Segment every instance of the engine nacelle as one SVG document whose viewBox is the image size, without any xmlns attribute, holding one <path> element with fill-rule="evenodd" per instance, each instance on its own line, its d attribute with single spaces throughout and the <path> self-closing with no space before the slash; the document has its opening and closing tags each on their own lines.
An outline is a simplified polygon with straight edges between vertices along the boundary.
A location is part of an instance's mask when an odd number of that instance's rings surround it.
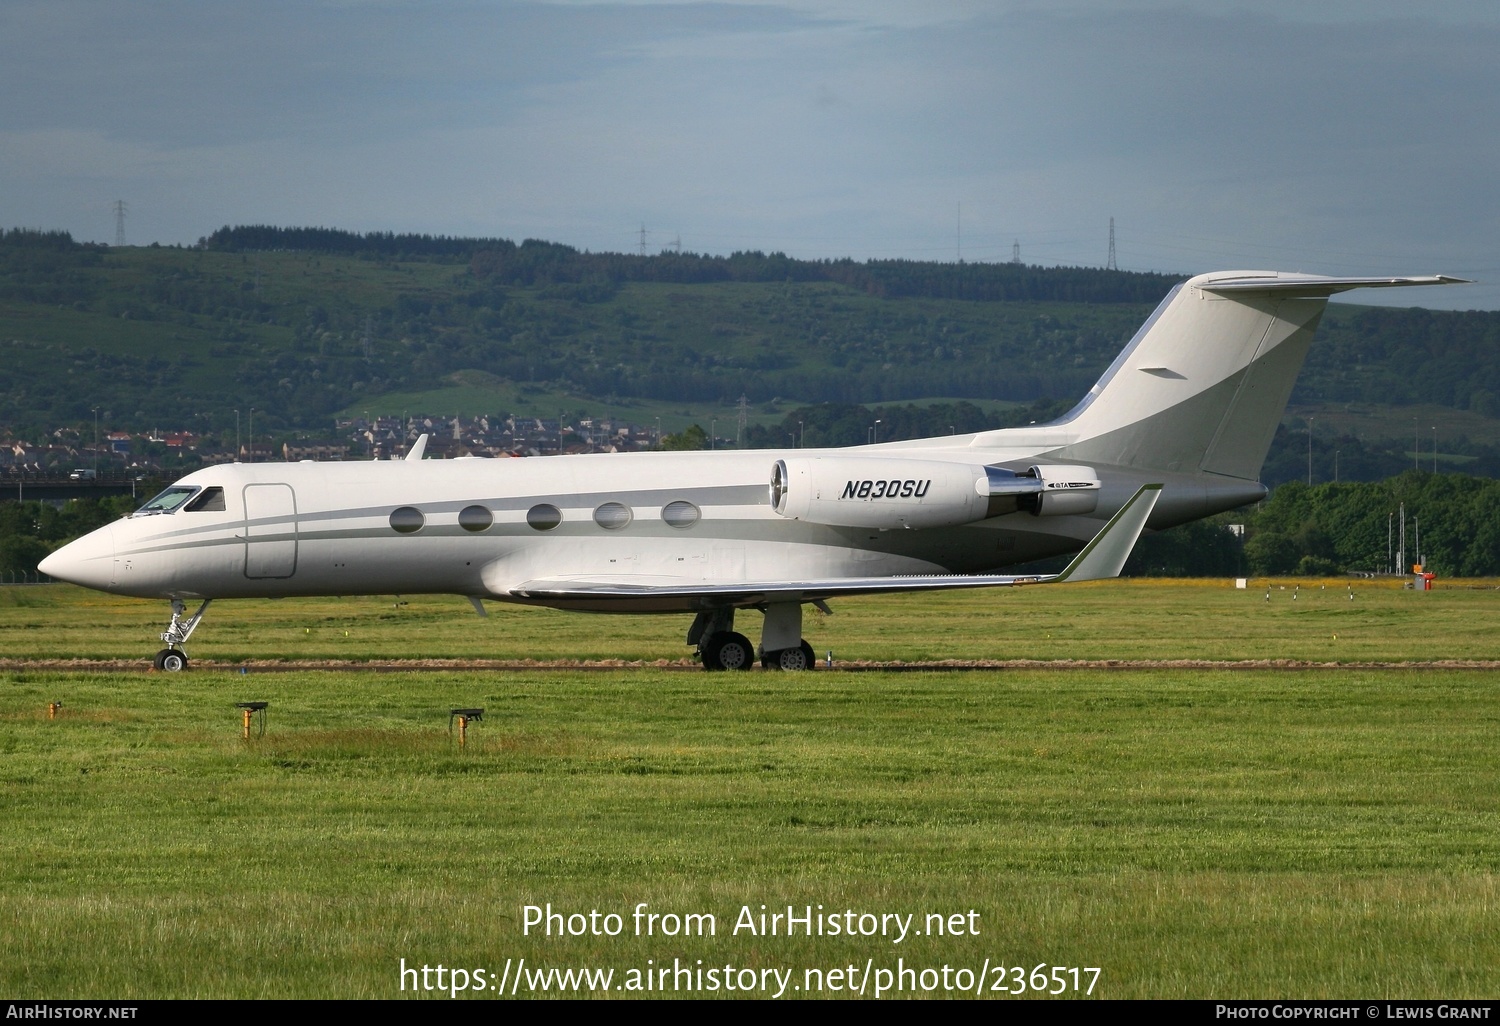
<svg viewBox="0 0 1500 1026">
<path fill-rule="evenodd" d="M 813 457 L 778 460 L 772 470 L 770 505 L 781 516 L 823 525 L 883 529 L 909 529 L 955 526 L 1019 511 L 1048 516 L 1091 512 L 1097 504 L 1099 483 L 1090 467 L 1035 467 L 1021 475 L 1002 468 L 913 459 L 869 457 Z"/>
<path fill-rule="evenodd" d="M 831 526 L 889 529 L 954 526 L 986 518 L 989 495 L 979 487 L 985 483 L 984 467 L 947 462 L 875 457 L 814 457 L 779 460 L 773 468 L 770 492 L 771 508 L 784 517 Z"/>
<path fill-rule="evenodd" d="M 1054 466 L 1032 466 L 1027 473 L 1041 482 L 1042 488 L 1036 494 L 1034 507 L 1029 507 L 1028 511 L 1040 516 L 1078 515 L 1092 513 L 1097 507 L 1101 484 L 1094 468 L 1083 466 L 1053 465 Z"/>
<path fill-rule="evenodd" d="M 1051 466 L 1034 466 L 1023 472 L 1015 472 L 1004 468 L 989 466 L 984 467 L 985 481 L 975 487 L 986 489 L 989 497 L 987 516 L 992 517 L 1015 512 L 1027 512 L 1037 516 L 1057 516 L 1092 513 L 1097 507 L 1100 484 L 1094 469 L 1082 466 L 1055 465 Z"/>
</svg>

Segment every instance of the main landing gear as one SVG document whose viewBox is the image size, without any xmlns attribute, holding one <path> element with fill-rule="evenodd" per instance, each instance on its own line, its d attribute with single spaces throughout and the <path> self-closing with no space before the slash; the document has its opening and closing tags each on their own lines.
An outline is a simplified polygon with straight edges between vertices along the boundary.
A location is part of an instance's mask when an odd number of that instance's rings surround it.
<svg viewBox="0 0 1500 1026">
<path fill-rule="evenodd" d="M 182 616 L 186 608 L 182 600 L 174 598 L 171 603 L 172 616 L 167 630 L 161 634 L 161 639 L 168 647 L 158 652 L 153 659 L 153 668 L 169 672 L 180 672 L 188 668 L 188 658 L 182 649 L 200 621 L 212 600 L 205 599 L 195 613 L 186 619 Z"/>
<path fill-rule="evenodd" d="M 730 608 L 699 612 L 688 634 L 686 643 L 697 646 L 697 654 L 707 671 L 750 670 L 757 658 L 757 650 L 744 635 L 733 630 L 735 610 Z M 766 606 L 759 657 L 763 668 L 792 671 L 809 670 L 815 667 L 815 654 L 810 644 L 800 636 L 802 613 L 800 602 L 784 602 Z"/>
<path fill-rule="evenodd" d="M 705 668 L 710 671 L 725 670 L 748 670 L 753 666 L 755 659 L 755 651 L 748 638 L 741 634 L 731 631 L 719 631 L 711 635 L 703 644 L 701 650 L 701 659 Z"/>
<path fill-rule="evenodd" d="M 762 664 L 764 668 L 791 671 L 799 671 L 813 669 L 816 663 L 816 657 L 811 645 L 803 638 L 797 647 L 764 654 L 762 658 Z"/>
</svg>

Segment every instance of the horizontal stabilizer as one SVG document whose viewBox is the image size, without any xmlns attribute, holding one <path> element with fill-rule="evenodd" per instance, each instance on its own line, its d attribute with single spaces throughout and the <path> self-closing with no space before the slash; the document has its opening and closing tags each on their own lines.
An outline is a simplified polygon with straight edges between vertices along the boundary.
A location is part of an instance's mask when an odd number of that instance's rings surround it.
<svg viewBox="0 0 1500 1026">
<path fill-rule="evenodd" d="M 1270 291 L 1311 295 L 1326 295 L 1358 288 L 1370 288 L 1473 283 L 1469 280 L 1444 275 L 1412 276 L 1332 277 L 1312 275 L 1278 273 L 1259 275 L 1254 274 L 1213 279 L 1200 283 L 1197 287 L 1210 292 L 1261 292 Z"/>
</svg>

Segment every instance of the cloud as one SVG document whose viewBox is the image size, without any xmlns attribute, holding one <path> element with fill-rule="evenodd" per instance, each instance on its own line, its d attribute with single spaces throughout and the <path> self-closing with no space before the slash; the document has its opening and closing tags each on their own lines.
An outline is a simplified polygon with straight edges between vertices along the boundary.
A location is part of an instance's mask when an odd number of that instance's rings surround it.
<svg viewBox="0 0 1500 1026">
<path fill-rule="evenodd" d="M 783 3 L 264 3 L 260 5 L 11 2 L 0 9 L 0 170 L 7 183 L 0 218 L 109 239 L 113 198 L 132 203 L 131 239 L 190 242 L 223 223 L 260 222 L 549 238 L 595 249 L 632 249 L 644 221 L 654 242 L 718 252 L 751 247 L 811 257 L 851 255 L 1007 259 L 1016 239 L 1027 261 L 1102 264 L 1109 217 L 1115 217 L 1122 266 L 1175 271 L 1253 265 L 1347 272 L 1439 271 L 1500 279 L 1491 242 L 1500 220 L 1489 177 L 1500 155 L 1492 127 L 1500 121 L 1500 19 L 1488 4 L 1336 3 L 916 3 L 793 0 Z M 1500 289 L 1450 301 L 1500 307 Z"/>
</svg>

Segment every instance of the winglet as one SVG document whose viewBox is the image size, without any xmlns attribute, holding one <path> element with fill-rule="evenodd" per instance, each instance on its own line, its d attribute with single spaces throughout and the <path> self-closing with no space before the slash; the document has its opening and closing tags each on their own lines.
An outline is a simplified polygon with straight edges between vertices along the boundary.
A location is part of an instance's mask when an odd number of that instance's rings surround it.
<svg viewBox="0 0 1500 1026">
<path fill-rule="evenodd" d="M 411 461 L 420 461 L 424 456 L 429 436 L 430 435 L 423 433 L 413 445 L 406 455 L 404 460 Z"/>
<path fill-rule="evenodd" d="M 1113 578 L 1118 576 L 1138 539 L 1161 493 L 1162 484 L 1148 484 L 1141 487 L 1129 501 L 1108 521 L 1104 527 L 1051 582 L 1081 581 Z"/>
</svg>

